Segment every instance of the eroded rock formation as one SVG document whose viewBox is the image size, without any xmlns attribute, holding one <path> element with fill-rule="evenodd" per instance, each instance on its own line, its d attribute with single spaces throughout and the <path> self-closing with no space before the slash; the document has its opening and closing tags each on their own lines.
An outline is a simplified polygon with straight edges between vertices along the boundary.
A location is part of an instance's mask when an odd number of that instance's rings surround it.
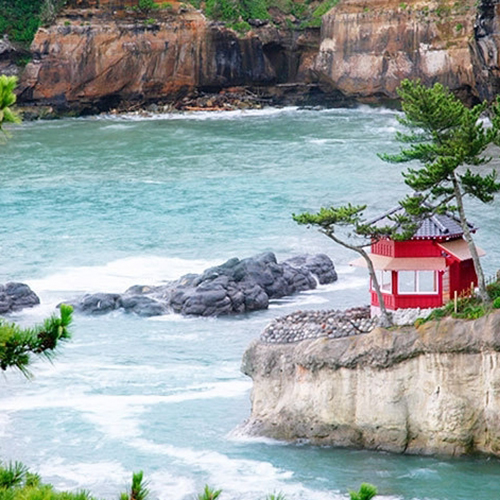
<svg viewBox="0 0 500 500">
<path fill-rule="evenodd" d="M 427 323 L 417 329 L 412 327 L 389 331 L 378 327 L 368 334 L 333 339 L 323 338 L 285 344 L 271 344 L 260 341 L 253 342 L 244 354 L 242 369 L 253 381 L 251 417 L 244 427 L 246 432 L 289 441 L 306 440 L 316 444 L 367 448 L 403 453 L 439 454 L 458 455 L 476 452 L 500 456 L 500 311 L 475 321 L 445 319 L 440 322 Z"/>
<path fill-rule="evenodd" d="M 175 3 L 173 8 L 155 11 L 150 18 L 128 10 L 112 11 L 110 7 L 67 9 L 52 27 L 39 29 L 32 44 L 33 60 L 24 71 L 20 87 L 20 101 L 25 104 L 35 103 L 55 106 L 60 109 L 75 109 L 90 112 L 109 109 L 122 103 L 172 102 L 196 89 L 218 91 L 223 88 L 238 86 L 264 87 L 293 82 L 308 82 L 308 74 L 319 44 L 319 29 L 300 32 L 280 30 L 268 23 L 256 27 L 244 37 L 220 23 L 210 22 L 198 11 Z"/>
<path fill-rule="evenodd" d="M 185 315 L 216 316 L 249 312 L 268 308 L 270 300 L 294 294 L 300 291 L 314 289 L 318 283 L 323 284 L 330 283 L 338 279 L 333 263 L 329 257 L 323 254 L 300 256 L 278 263 L 274 254 L 269 252 L 251 258 L 243 259 L 234 258 L 219 266 L 208 269 L 200 275 L 190 274 L 182 277 L 178 280 L 159 286 L 133 286 L 123 294 L 107 293 L 100 293 L 84 296 L 72 304 L 77 311 L 94 314 L 106 313 L 118 309 L 144 316 L 153 316 L 165 314 L 171 311 Z"/>
<path fill-rule="evenodd" d="M 455 90 L 463 91 L 464 96 L 477 95 L 475 73 L 478 69 L 473 65 L 474 31 L 477 7 L 475 0 L 466 0 L 459 2 L 452 0 L 429 1 L 413 0 L 402 2 L 398 0 L 341 0 L 323 19 L 322 41 L 315 69 L 329 79 L 334 87 L 349 95 L 361 97 L 377 97 L 395 98 L 398 85 L 403 78 L 419 79 L 428 86 L 438 81 Z"/>
</svg>

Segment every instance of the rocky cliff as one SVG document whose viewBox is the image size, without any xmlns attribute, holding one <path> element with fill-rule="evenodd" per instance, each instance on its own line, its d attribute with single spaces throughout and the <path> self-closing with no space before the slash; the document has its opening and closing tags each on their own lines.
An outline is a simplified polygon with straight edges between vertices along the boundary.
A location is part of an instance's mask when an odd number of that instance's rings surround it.
<svg viewBox="0 0 500 500">
<path fill-rule="evenodd" d="M 497 0 L 466 0 L 459 2 L 452 0 L 410 0 L 403 2 L 399 0 L 342 0 L 323 19 L 322 39 L 315 69 L 337 89 L 349 96 L 394 98 L 400 81 L 405 78 L 419 78 L 424 84 L 429 85 L 439 82 L 449 87 L 469 101 L 492 99 L 499 90 L 498 21 L 499 13 Z"/>
<path fill-rule="evenodd" d="M 286 344 L 271 344 L 256 340 L 244 354 L 242 369 L 253 381 L 251 417 L 244 426 L 245 432 L 290 441 L 306 440 L 315 444 L 366 448 L 402 453 L 441 454 L 458 455 L 476 452 L 500 456 L 500 311 L 475 321 L 445 319 L 438 323 L 427 323 L 420 327 L 392 330 L 377 328 L 366 334 L 333 339 L 327 337 Z"/>
<path fill-rule="evenodd" d="M 129 10 L 114 12 L 107 7 L 66 9 L 53 26 L 39 29 L 32 45 L 33 60 L 26 68 L 22 76 L 20 100 L 26 104 L 32 103 L 53 105 L 61 109 L 97 110 L 110 108 L 122 103 L 173 102 L 197 89 L 213 91 L 235 86 L 267 87 L 297 82 L 308 83 L 310 69 L 319 44 L 319 30 L 312 29 L 301 32 L 279 29 L 265 22 L 243 36 L 219 23 L 209 22 L 198 10 L 175 3 L 172 8 L 155 11 L 150 18 Z"/>
<path fill-rule="evenodd" d="M 396 89 L 403 78 L 418 78 L 428 85 L 440 81 L 470 103 L 485 99 L 493 99 L 500 90 L 499 34 L 500 0 L 406 0 L 341 0 L 323 17 L 321 32 L 316 28 L 301 29 L 296 17 L 293 23 L 281 13 L 281 19 L 268 21 L 251 20 L 251 30 L 242 35 L 222 23 L 208 20 L 201 12 L 186 4 L 174 2 L 165 8 L 143 15 L 132 9 L 133 0 L 72 0 L 53 25 L 39 30 L 31 47 L 33 58 L 22 75 L 20 101 L 25 104 L 48 104 L 60 109 L 94 112 L 123 104 L 127 105 L 174 102 L 194 92 L 215 92 L 241 85 L 257 96 L 265 96 L 270 103 L 345 103 L 346 99 L 377 100 L 397 97 Z M 0 68 L 6 64 L 0 53 Z"/>
</svg>

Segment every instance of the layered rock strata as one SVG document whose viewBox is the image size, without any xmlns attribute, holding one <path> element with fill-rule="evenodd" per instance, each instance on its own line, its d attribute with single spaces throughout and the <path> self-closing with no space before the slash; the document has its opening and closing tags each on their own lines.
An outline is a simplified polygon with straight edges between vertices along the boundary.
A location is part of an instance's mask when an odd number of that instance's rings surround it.
<svg viewBox="0 0 500 500">
<path fill-rule="evenodd" d="M 200 275 L 194 274 L 187 275 L 176 281 L 155 287 L 137 285 L 132 287 L 122 294 L 99 293 L 85 296 L 72 304 L 77 311 L 94 314 L 104 313 L 119 309 L 145 316 L 154 316 L 174 312 L 186 315 L 215 316 L 248 312 L 267 308 L 270 300 L 279 298 L 316 287 L 318 282 L 322 284 L 330 283 L 336 280 L 337 276 L 331 259 L 323 254 L 298 256 L 279 263 L 273 253 L 268 252 L 251 258 L 243 259 L 234 258 L 221 265 L 207 270 Z"/>
<path fill-rule="evenodd" d="M 50 105 L 62 110 L 74 109 L 83 112 L 106 110 L 128 103 L 128 105 L 175 101 L 195 90 L 215 91 L 236 86 L 268 87 L 286 84 L 281 93 L 286 94 L 286 85 L 293 83 L 309 83 L 309 75 L 319 43 L 319 31 L 314 29 L 299 32 L 278 29 L 269 23 L 255 26 L 252 31 L 243 36 L 219 23 L 207 21 L 201 13 L 190 7 L 174 3 L 174 8 L 155 11 L 148 17 L 127 10 L 113 11 L 109 8 L 66 9 L 53 26 L 39 29 L 32 45 L 33 61 L 26 66 L 20 85 L 20 101 L 24 104 Z M 307 86 L 303 90 L 306 94 L 311 90 Z"/>
<path fill-rule="evenodd" d="M 364 448 L 402 453 L 461 455 L 476 452 L 500 456 L 500 317 L 500 311 L 475 321 L 448 319 L 414 328 L 387 330 L 377 327 L 369 333 L 332 339 L 325 337 L 293 343 L 268 343 L 258 339 L 250 345 L 243 357 L 242 371 L 253 379 L 252 413 L 244 428 L 247 433 L 291 441 L 306 440 L 314 444 Z"/>
<path fill-rule="evenodd" d="M 337 89 L 348 95 L 360 97 L 397 98 L 396 89 L 403 78 L 419 79 L 426 85 L 442 83 L 471 101 L 490 96 L 490 85 L 498 86 L 498 28 L 496 0 L 481 1 L 469 0 L 458 2 L 451 0 L 428 1 L 410 0 L 403 2 L 395 0 L 342 0 L 323 19 L 321 44 L 315 69 Z"/>
</svg>

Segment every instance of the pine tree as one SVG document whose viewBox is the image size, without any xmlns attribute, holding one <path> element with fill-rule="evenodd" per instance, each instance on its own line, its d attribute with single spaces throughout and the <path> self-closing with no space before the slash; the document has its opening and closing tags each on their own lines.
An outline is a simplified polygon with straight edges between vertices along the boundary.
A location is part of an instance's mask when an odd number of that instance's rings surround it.
<svg viewBox="0 0 500 500">
<path fill-rule="evenodd" d="M 418 81 L 404 80 L 398 90 L 401 99 L 404 116 L 398 120 L 407 129 L 409 133 L 396 133 L 397 140 L 409 146 L 394 155 L 379 155 L 383 160 L 395 163 L 401 163 L 416 160 L 422 164 L 422 168 L 410 168 L 403 174 L 406 184 L 416 191 L 419 196 L 412 195 L 400 202 L 410 216 L 421 218 L 437 213 L 455 213 L 460 220 L 465 240 L 467 241 L 478 279 L 479 296 L 485 302 L 489 301 L 483 271 L 464 208 L 464 199 L 468 194 L 484 203 L 492 202 L 495 194 L 500 190 L 500 184 L 496 180 L 496 173 L 493 169 L 485 172 L 478 168 L 488 163 L 492 158 L 484 155 L 487 146 L 500 143 L 500 100 L 490 108 L 492 115 L 492 127 L 485 127 L 481 118 L 487 107 L 485 103 L 468 108 L 440 83 L 428 89 Z"/>
<path fill-rule="evenodd" d="M 415 229 L 412 223 L 400 218 L 391 226 L 378 227 L 365 221 L 363 213 L 367 205 L 360 205 L 354 206 L 350 204 L 344 206 L 327 208 L 321 207 L 318 213 L 314 214 L 307 212 L 297 215 L 293 214 L 293 219 L 299 224 L 304 224 L 318 227 L 321 232 L 338 244 L 361 255 L 366 262 L 373 287 L 377 296 L 381 313 L 381 326 L 387 327 L 392 325 L 392 319 L 386 308 L 385 303 L 370 255 L 365 249 L 379 238 L 389 236 L 395 239 L 404 239 L 410 236 Z M 344 235 L 338 235 L 343 231 Z"/>
</svg>

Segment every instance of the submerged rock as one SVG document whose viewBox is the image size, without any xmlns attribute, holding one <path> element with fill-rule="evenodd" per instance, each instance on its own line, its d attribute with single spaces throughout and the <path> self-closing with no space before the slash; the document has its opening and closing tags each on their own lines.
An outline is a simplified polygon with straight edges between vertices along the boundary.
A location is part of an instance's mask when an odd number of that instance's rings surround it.
<svg viewBox="0 0 500 500">
<path fill-rule="evenodd" d="M 41 303 L 38 296 L 32 291 L 28 285 L 16 282 L 10 282 L 4 285 L 0 285 L 0 314 L 5 314 L 11 312 L 18 311 L 24 308 L 32 307 Z"/>
<path fill-rule="evenodd" d="M 338 279 L 333 263 L 329 257 L 323 254 L 311 256 L 304 255 L 278 263 L 275 254 L 268 252 L 246 259 L 232 258 L 223 264 L 206 270 L 201 274 L 190 274 L 168 284 L 154 287 L 137 285 L 130 288 L 123 294 L 100 294 L 86 295 L 73 304 L 77 311 L 93 314 L 108 312 L 119 309 L 145 316 L 161 315 L 171 311 L 185 315 L 216 316 L 249 312 L 268 308 L 270 300 L 294 294 L 301 291 L 314 289 L 318 282 L 322 284 L 330 283 Z"/>
</svg>

